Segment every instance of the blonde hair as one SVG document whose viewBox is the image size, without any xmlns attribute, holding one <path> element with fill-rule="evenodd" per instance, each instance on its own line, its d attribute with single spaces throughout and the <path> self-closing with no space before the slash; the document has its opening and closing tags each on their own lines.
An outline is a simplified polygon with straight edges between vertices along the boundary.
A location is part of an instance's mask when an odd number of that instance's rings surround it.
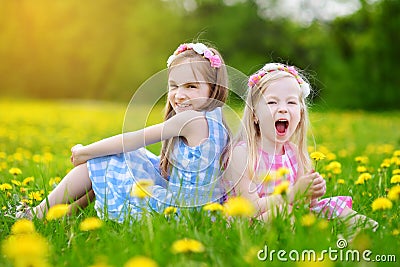
<svg viewBox="0 0 400 267">
<path fill-rule="evenodd" d="M 254 112 L 257 104 L 272 82 L 287 77 L 295 78 L 291 73 L 284 71 L 274 71 L 262 76 L 256 84 L 248 89 L 249 91 L 246 98 L 246 103 L 243 114 L 241 126 L 237 135 L 234 140 L 232 145 L 233 147 L 238 143 L 243 141 L 246 143 L 248 152 L 248 168 L 251 179 L 255 176 L 254 169 L 259 165 L 259 146 L 261 139 L 261 134 L 259 126 L 254 120 L 255 116 Z M 300 98 L 299 96 L 301 113 L 300 121 L 290 141 L 294 143 L 297 147 L 297 158 L 299 162 L 299 169 L 301 168 L 305 171 L 311 170 L 311 161 L 310 161 L 307 149 L 307 131 L 310 124 L 306 99 L 304 92 L 300 90 Z M 306 81 L 305 77 L 302 77 L 304 81 Z"/>
<path fill-rule="evenodd" d="M 216 49 L 208 47 L 209 50 L 220 57 L 222 65 L 216 69 L 210 65 L 210 61 L 194 51 L 190 49 L 180 53 L 174 57 L 171 63 L 168 67 L 168 74 L 172 68 L 179 64 L 186 63 L 192 70 L 196 78 L 195 68 L 197 73 L 201 73 L 210 87 L 209 101 L 201 107 L 201 110 L 210 111 L 218 107 L 222 107 L 228 98 L 228 76 L 225 64 L 220 54 Z M 171 163 L 169 159 L 169 154 L 173 148 L 174 144 L 178 137 L 172 138 L 162 142 L 162 146 L 160 158 L 160 167 L 161 175 L 167 180 L 170 170 Z M 165 109 L 164 119 L 167 120 L 176 114 L 170 102 L 167 101 Z M 223 123 L 228 132 L 228 145 L 224 150 L 223 155 L 227 154 L 230 148 L 230 130 L 223 117 Z"/>
</svg>

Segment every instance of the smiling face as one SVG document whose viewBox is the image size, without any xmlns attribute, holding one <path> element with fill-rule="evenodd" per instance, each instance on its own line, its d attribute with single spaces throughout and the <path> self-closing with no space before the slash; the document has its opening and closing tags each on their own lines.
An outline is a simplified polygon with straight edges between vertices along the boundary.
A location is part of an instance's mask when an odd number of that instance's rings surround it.
<svg viewBox="0 0 400 267">
<path fill-rule="evenodd" d="M 292 77 L 284 77 L 270 82 L 267 89 L 265 90 L 257 104 L 256 104 L 254 113 L 258 121 L 261 133 L 261 142 L 264 150 L 269 151 L 274 151 L 277 146 L 282 145 L 289 140 L 295 132 L 301 119 L 301 111 L 300 90 L 298 82 Z"/>
<path fill-rule="evenodd" d="M 201 110 L 209 100 L 210 94 L 210 87 L 203 76 L 197 69 L 195 64 L 204 64 L 202 63 L 190 63 L 186 61 L 185 63 L 175 65 L 170 69 L 168 81 L 168 100 L 173 109 L 177 113 L 187 110 Z"/>
</svg>

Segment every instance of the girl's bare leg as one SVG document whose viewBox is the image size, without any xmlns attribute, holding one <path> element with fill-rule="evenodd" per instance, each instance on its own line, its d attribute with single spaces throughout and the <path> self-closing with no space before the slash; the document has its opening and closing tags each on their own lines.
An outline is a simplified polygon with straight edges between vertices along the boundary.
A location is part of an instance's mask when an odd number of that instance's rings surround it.
<svg viewBox="0 0 400 267">
<path fill-rule="evenodd" d="M 33 213 L 39 218 L 43 218 L 44 213 L 46 213 L 49 207 L 51 207 L 57 204 L 64 204 L 74 202 L 78 199 L 79 203 L 85 204 L 82 198 L 86 198 L 86 193 L 91 191 L 92 186 L 91 181 L 89 177 L 87 166 L 86 164 L 81 164 L 73 169 L 67 174 L 50 194 L 37 206 L 32 209 Z"/>
<path fill-rule="evenodd" d="M 339 216 L 339 218 L 343 220 L 349 232 L 348 236 L 348 240 L 351 242 L 360 231 L 362 229 L 370 229 L 374 232 L 376 231 L 379 226 L 378 222 L 364 215 L 360 214 L 359 214 L 355 211 L 347 207 L 343 210 L 343 211 Z"/>
<path fill-rule="evenodd" d="M 355 211 L 347 207 L 343 210 L 343 211 L 339 217 L 339 218 L 344 219 L 347 225 L 351 227 L 357 227 L 362 226 L 366 228 L 370 228 L 374 231 L 378 228 L 378 223 L 374 220 L 364 215 L 360 214 L 359 214 Z"/>
<path fill-rule="evenodd" d="M 69 211 L 68 213 L 69 215 L 74 214 L 80 210 L 85 208 L 95 199 L 95 195 L 93 190 L 90 190 L 84 195 L 80 198 L 78 199 L 69 206 Z"/>
</svg>

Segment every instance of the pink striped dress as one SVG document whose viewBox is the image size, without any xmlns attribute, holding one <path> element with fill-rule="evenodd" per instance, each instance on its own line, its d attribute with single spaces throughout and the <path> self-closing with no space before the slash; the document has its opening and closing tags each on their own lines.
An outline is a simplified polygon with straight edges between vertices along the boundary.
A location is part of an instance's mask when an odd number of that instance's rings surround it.
<svg viewBox="0 0 400 267">
<path fill-rule="evenodd" d="M 284 146 L 284 153 L 281 155 L 271 155 L 259 148 L 259 161 L 255 167 L 255 171 L 261 178 L 267 175 L 274 177 L 274 173 L 283 167 L 289 171 L 284 177 L 285 178 L 275 176 L 275 178 L 267 182 L 260 181 L 257 188 L 259 197 L 271 195 L 274 191 L 275 187 L 281 183 L 284 179 L 288 180 L 291 186 L 293 186 L 297 179 L 298 161 L 297 163 L 296 151 L 290 143 L 286 143 Z M 310 209 L 322 216 L 330 219 L 339 216 L 343 211 L 345 207 L 352 208 L 352 198 L 348 196 L 337 196 L 326 198 L 313 200 L 310 205 Z M 240 142 L 238 146 L 246 146 L 245 142 Z"/>
</svg>

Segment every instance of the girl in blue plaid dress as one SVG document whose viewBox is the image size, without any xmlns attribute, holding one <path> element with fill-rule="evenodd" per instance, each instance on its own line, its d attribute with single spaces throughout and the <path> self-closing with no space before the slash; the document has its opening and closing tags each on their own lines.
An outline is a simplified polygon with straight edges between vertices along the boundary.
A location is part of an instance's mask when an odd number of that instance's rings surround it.
<svg viewBox="0 0 400 267">
<path fill-rule="evenodd" d="M 181 44 L 168 60 L 168 97 L 164 122 L 138 131 L 120 134 L 86 146 L 78 145 L 72 148 L 71 160 L 75 166 L 49 195 L 47 199 L 34 208 L 24 211 L 24 217 L 42 217 L 51 206 L 62 203 L 74 203 L 85 207 L 88 198 L 95 196 L 95 208 L 100 218 L 106 217 L 121 222 L 130 217 L 140 216 L 144 209 L 162 212 L 167 206 L 195 207 L 218 199 L 223 196 L 223 191 L 219 184 L 221 173 L 221 157 L 226 150 L 229 139 L 229 131 L 223 119 L 222 108 L 228 96 L 228 79 L 226 67 L 219 52 L 201 43 Z M 163 142 L 160 158 L 143 147 L 161 141 Z"/>
</svg>

